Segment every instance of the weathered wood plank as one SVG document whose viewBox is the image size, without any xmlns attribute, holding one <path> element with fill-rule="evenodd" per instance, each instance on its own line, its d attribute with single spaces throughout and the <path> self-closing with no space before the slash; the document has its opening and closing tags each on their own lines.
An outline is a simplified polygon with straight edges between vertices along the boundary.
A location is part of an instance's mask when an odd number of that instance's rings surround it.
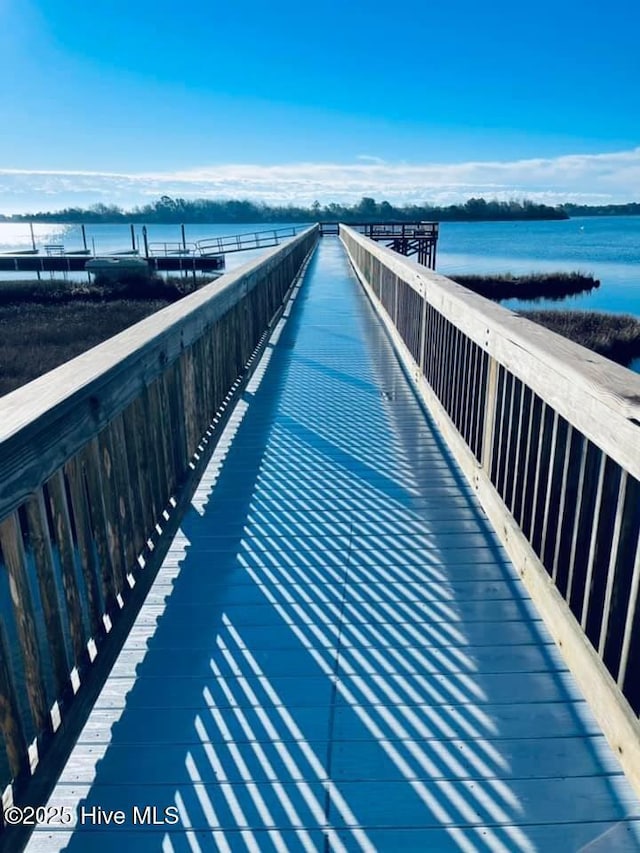
<svg viewBox="0 0 640 853">
<path fill-rule="evenodd" d="M 120 505 L 113 454 L 108 427 L 100 432 L 95 439 L 99 463 L 100 480 L 105 514 L 104 518 L 106 526 L 107 541 L 110 557 L 110 562 L 113 572 L 116 594 L 122 594 L 125 583 L 126 567 L 120 521 Z"/>
<path fill-rule="evenodd" d="M 146 400 L 148 407 L 147 415 L 151 434 L 152 443 L 147 451 L 155 457 L 157 470 L 159 488 L 157 497 L 159 510 L 157 521 L 160 521 L 160 513 L 166 508 L 171 492 L 171 476 L 170 467 L 171 461 L 167 452 L 166 427 L 162 420 L 162 410 L 160 398 L 160 379 L 148 386 Z"/>
<path fill-rule="evenodd" d="M 126 461 L 126 479 L 129 501 L 130 524 L 133 544 L 134 559 L 131 565 L 135 567 L 135 559 L 145 552 L 147 539 L 151 532 L 153 524 L 150 509 L 146 507 L 146 503 L 149 499 L 147 482 L 140 475 L 141 466 L 135 432 L 136 428 L 132 405 L 122 413 L 121 420 L 117 427 L 119 440 L 121 443 Z"/>
<path fill-rule="evenodd" d="M 17 700 L 14 681 L 9 666 L 10 654 L 4 626 L 0 624 L 0 731 L 2 735 L 10 771 L 15 779 L 24 769 L 27 763 L 27 746 Z"/>
<path fill-rule="evenodd" d="M 83 450 L 79 456 L 84 469 L 86 479 L 88 504 L 90 508 L 92 536 L 97 552 L 103 606 L 105 615 L 111 616 L 117 607 L 116 600 L 116 587 L 114 569 L 112 562 L 110 534 L 108 527 L 108 520 L 105 505 L 105 492 L 103 488 L 102 481 L 100 450 L 97 439 L 93 439 Z"/>
<path fill-rule="evenodd" d="M 138 566 L 136 559 L 138 555 L 134 536 L 131 485 L 129 481 L 129 469 L 126 451 L 126 444 L 123 430 L 122 417 L 118 416 L 111 423 L 107 429 L 109 443 L 111 454 L 118 509 L 118 525 L 121 533 L 124 561 L 125 573 L 132 573 Z"/>
<path fill-rule="evenodd" d="M 66 605 L 66 620 L 68 625 L 74 664 L 80 672 L 84 668 L 87 658 L 86 638 L 85 633 L 80 596 L 77 582 L 73 539 L 63 473 L 59 471 L 45 483 L 49 498 L 49 504 L 55 531 L 57 550 L 60 566 L 64 598 Z"/>
<path fill-rule="evenodd" d="M 93 532 L 91 524 L 91 512 L 87 502 L 84 474 L 82 463 L 78 457 L 74 457 L 66 463 L 64 470 L 68 481 L 71 500 L 71 509 L 74 517 L 78 548 L 84 585 L 84 593 L 90 628 L 91 636 L 95 641 L 99 641 L 103 628 L 101 621 L 102 610 L 100 600 L 100 594 L 98 582 L 98 568 L 95 556 L 97 544 L 93 540 Z"/>
<path fill-rule="evenodd" d="M 169 457 L 171 461 L 171 468 L 174 473 L 174 484 L 171 494 L 175 494 L 178 490 L 187 466 L 188 450 L 187 427 L 185 421 L 187 414 L 184 409 L 183 392 L 180 379 L 180 367 L 187 354 L 183 353 L 180 359 L 166 370 L 164 384 L 164 399 L 163 420 L 166 419 Z"/>
<path fill-rule="evenodd" d="M 602 618 L 600 634 L 598 645 L 599 656 L 604 657 L 605 649 L 612 606 L 614 583 L 616 579 L 616 566 L 619 555 L 620 537 L 624 518 L 627 484 L 629 479 L 626 472 L 622 472 L 620 479 L 616 503 L 616 514 L 607 574 L 607 580 L 602 612 Z"/>
<path fill-rule="evenodd" d="M 29 532 L 29 539 L 38 582 L 52 670 L 57 696 L 62 696 L 69 687 L 69 668 L 65 643 L 62 617 L 60 612 L 58 594 L 56 586 L 51 538 L 47 520 L 43 494 L 41 490 L 26 502 L 25 508 Z"/>
<path fill-rule="evenodd" d="M 157 517 L 155 494 L 157 487 L 154 483 L 158 476 L 149 453 L 148 426 L 143 415 L 143 406 L 141 398 L 137 398 L 127 410 L 124 415 L 124 424 L 128 445 L 132 446 L 135 469 L 135 475 L 132 479 L 132 485 L 140 503 L 142 515 L 143 547 L 146 547 L 146 540 L 151 537 L 154 530 L 154 524 Z"/>
<path fill-rule="evenodd" d="M 152 393 L 148 386 L 143 389 L 140 397 L 134 404 L 136 416 L 137 441 L 141 466 L 141 477 L 145 477 L 148 487 L 152 515 L 151 518 L 152 532 L 155 532 L 155 526 L 165 505 L 164 500 L 164 480 L 166 476 L 163 463 L 160 457 L 157 427 L 153 419 Z"/>
<path fill-rule="evenodd" d="M 9 578 L 10 589 L 16 625 L 20 644 L 20 652 L 24 669 L 25 684 L 35 728 L 38 735 L 50 732 L 50 721 L 44 684 L 43 667 L 37 640 L 37 631 L 32 598 L 26 572 L 26 563 L 21 531 L 17 513 L 13 513 L 0 522 L 0 546 Z"/>
<path fill-rule="evenodd" d="M 636 621 L 636 617 L 638 605 L 640 598 L 640 539 L 637 546 L 634 562 L 632 578 L 628 604 L 625 621 L 623 640 L 618 677 L 617 682 L 620 687 L 623 687 L 628 676 L 627 668 L 631 649 L 631 641 Z"/>
</svg>

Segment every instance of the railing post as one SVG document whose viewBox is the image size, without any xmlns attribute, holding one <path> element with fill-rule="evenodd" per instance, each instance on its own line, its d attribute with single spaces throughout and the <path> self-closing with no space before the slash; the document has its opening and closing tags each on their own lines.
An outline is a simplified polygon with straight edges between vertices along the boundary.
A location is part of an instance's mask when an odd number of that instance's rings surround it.
<svg viewBox="0 0 640 853">
<path fill-rule="evenodd" d="M 38 491 L 26 501 L 25 507 L 29 532 L 30 547 L 38 581 L 43 617 L 50 657 L 51 670 L 57 695 L 62 698 L 67 688 L 69 668 L 64 637 L 63 625 L 55 579 L 53 552 L 42 489 Z"/>
<path fill-rule="evenodd" d="M 10 656 L 9 648 L 5 633 L 4 626 L 0 624 L 0 727 L 10 771 L 14 778 L 20 775 L 24 766 L 24 756 L 28 750 L 20 716 L 15 687 L 8 663 Z"/>
<path fill-rule="evenodd" d="M 0 544 L 7 572 L 24 671 L 25 684 L 35 731 L 46 736 L 50 734 L 50 723 L 41 656 L 37 636 L 36 620 L 32 598 L 27 576 L 26 561 L 20 525 L 17 511 L 0 522 Z"/>
<path fill-rule="evenodd" d="M 498 377 L 498 363 L 495 358 L 489 356 L 486 385 L 484 422 L 483 431 L 482 456 L 481 464 L 489 479 L 491 476 L 491 463 L 493 452 L 496 410 Z"/>
<path fill-rule="evenodd" d="M 421 335 L 419 352 L 420 356 L 419 362 L 421 374 L 424 376 L 425 372 L 426 350 L 426 336 L 427 314 L 428 303 L 426 295 L 426 287 L 425 287 L 422 294 L 422 301 L 421 320 L 420 335 Z"/>
<path fill-rule="evenodd" d="M 397 329 L 398 323 L 398 312 L 399 290 L 399 277 L 396 275 L 394 275 L 394 298 L 393 321 L 394 325 Z M 380 276 L 382 275 L 382 266 L 383 265 L 379 264 Z"/>
</svg>

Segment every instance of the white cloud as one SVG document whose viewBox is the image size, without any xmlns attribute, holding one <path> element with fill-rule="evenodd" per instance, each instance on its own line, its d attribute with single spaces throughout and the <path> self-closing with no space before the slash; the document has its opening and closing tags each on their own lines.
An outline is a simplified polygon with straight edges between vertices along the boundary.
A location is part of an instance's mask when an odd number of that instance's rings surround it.
<svg viewBox="0 0 640 853">
<path fill-rule="evenodd" d="M 127 207 L 148 202 L 164 194 L 176 197 L 243 198 L 277 204 L 323 202 L 354 202 L 366 195 L 396 203 L 457 203 L 475 195 L 501 199 L 524 198 L 551 203 L 574 201 L 589 203 L 610 203 L 640 200 L 640 147 L 629 151 L 587 155 L 568 155 L 555 158 L 446 164 L 391 163 L 370 155 L 360 155 L 355 163 L 297 163 L 277 165 L 229 164 L 169 172 L 125 173 L 0 169 L 0 213 L 32 211 L 103 202 Z"/>
</svg>

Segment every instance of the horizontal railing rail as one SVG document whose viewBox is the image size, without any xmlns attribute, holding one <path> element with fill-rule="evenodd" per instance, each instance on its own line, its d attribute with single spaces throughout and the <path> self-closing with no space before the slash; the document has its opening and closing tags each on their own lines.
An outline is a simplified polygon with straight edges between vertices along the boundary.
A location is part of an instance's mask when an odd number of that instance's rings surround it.
<svg viewBox="0 0 640 853">
<path fill-rule="evenodd" d="M 420 222 L 394 223 L 384 222 L 368 223 L 352 226 L 357 230 L 369 237 L 375 240 L 387 240 L 395 238 L 430 237 L 437 240 L 439 229 L 439 223 L 435 222 Z"/>
<path fill-rule="evenodd" d="M 74 696 L 109 644 L 109 636 L 141 575 L 152 573 L 170 518 L 216 440 L 215 425 L 221 421 L 244 374 L 317 240 L 317 227 L 313 227 L 235 272 L 225 276 L 0 400 L 0 726 L 4 744 L 0 756 L 0 780 L 6 797 L 24 786 L 57 730 L 74 707 Z"/>
<path fill-rule="evenodd" d="M 349 227 L 375 240 L 390 241 L 396 238 L 405 238 L 422 237 L 437 240 L 439 229 L 439 223 L 422 221 L 401 222 L 377 221 L 374 222 L 351 223 Z M 336 221 L 319 223 L 321 235 L 331 235 L 339 233 L 340 223 Z"/>
<path fill-rule="evenodd" d="M 523 577 L 538 608 L 559 645 L 609 739 L 619 753 L 629 776 L 640 792 L 640 678 L 640 376 L 613 363 L 497 305 L 367 239 L 349 227 L 341 226 L 341 236 L 358 276 L 390 332 L 404 360 L 464 472 L 474 486 L 492 524 Z"/>
<path fill-rule="evenodd" d="M 195 242 L 169 241 L 152 241 L 147 244 L 149 255 L 194 254 L 197 252 L 197 246 Z"/>
<path fill-rule="evenodd" d="M 291 226 L 274 229 L 201 239 L 195 242 L 196 250 L 200 254 L 223 253 L 229 253 L 273 246 L 278 244 L 299 232 L 302 226 Z"/>
</svg>

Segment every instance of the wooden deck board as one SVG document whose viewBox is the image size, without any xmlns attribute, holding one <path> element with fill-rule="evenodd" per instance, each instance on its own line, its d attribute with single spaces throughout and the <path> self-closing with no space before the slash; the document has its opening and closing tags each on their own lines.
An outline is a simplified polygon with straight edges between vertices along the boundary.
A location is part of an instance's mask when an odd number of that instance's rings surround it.
<svg viewBox="0 0 640 853">
<path fill-rule="evenodd" d="M 384 667 L 384 672 L 396 672 L 406 674 L 453 672 L 469 673 L 520 672 L 534 672 L 560 670 L 567 668 L 554 646 L 521 645 L 513 649 L 496 646 L 474 647 L 471 652 L 446 649 L 439 647 L 426 648 L 411 644 L 392 651 L 386 648 L 387 659 L 382 668 L 373 656 L 370 661 L 359 661 L 350 668 L 374 674 Z M 179 672 L 184 663 L 184 651 L 176 649 L 128 649 L 121 653 L 118 664 L 112 672 L 110 678 L 129 678 L 138 665 L 145 678 L 166 678 L 166 672 Z M 298 654 L 296 648 L 274 649 L 257 648 L 254 653 L 259 662 L 263 657 L 267 662 L 271 671 L 291 672 Z M 200 654 L 192 653 L 189 669 L 189 677 L 207 676 L 210 672 L 210 656 L 204 648 Z M 354 642 L 351 646 L 341 646 L 340 652 L 335 646 L 326 651 L 336 661 L 342 649 L 362 648 Z M 346 668 L 345 661 L 341 660 L 342 670 Z"/>
<path fill-rule="evenodd" d="M 620 771 L 601 734 L 593 736 L 545 738 L 543 744 L 536 738 L 510 740 L 503 739 L 500 744 L 501 763 L 494 763 L 491 778 L 506 780 L 513 777 L 513 768 L 517 767 L 523 778 L 549 778 L 555 775 L 559 763 L 565 763 L 570 777 L 601 775 L 615 775 Z M 128 766 L 126 782 L 130 784 L 144 783 L 151 777 L 157 761 L 157 744 L 82 744 L 76 747 L 73 763 L 66 768 L 60 780 L 63 784 L 92 784 L 96 778 L 98 761 L 110 763 L 116 768 Z M 397 769 L 389 757 L 370 740 L 335 741 L 333 752 L 332 776 L 335 781 L 345 779 L 371 781 L 397 778 Z M 478 780 L 483 778 L 483 768 L 476 760 L 473 741 L 458 739 L 450 740 L 457 762 L 441 760 L 445 750 L 442 739 L 432 739 L 425 744 L 430 757 L 412 766 L 409 779 L 461 779 Z M 291 741 L 265 741 L 260 744 L 260 756 L 247 750 L 246 758 L 254 781 L 266 781 L 273 776 L 269 767 L 285 773 L 282 756 L 290 749 Z M 184 755 L 184 745 L 171 744 L 162 747 L 168 753 L 166 765 L 174 774 L 162 782 L 176 784 L 186 781 L 186 771 L 181 761 Z M 237 765 L 228 762 L 227 772 L 234 783 L 242 781 Z M 211 765 L 203 765 L 203 781 L 215 781 L 218 777 Z M 327 741 L 321 741 L 310 744 L 317 755 L 326 753 Z M 305 778 L 301 768 L 292 768 L 290 776 L 300 779 Z M 405 749 L 411 742 L 396 741 L 398 748 Z M 324 778 L 329 779 L 327 769 L 323 767 Z M 224 743 L 222 736 L 216 743 Z M 262 759 L 263 753 L 269 765 Z"/>
<path fill-rule="evenodd" d="M 341 780 L 340 785 L 314 780 L 280 782 L 278 787 L 256 781 L 252 797 L 244 791 L 252 785 L 243 780 L 233 783 L 224 778 L 224 767 L 210 754 L 195 749 L 190 757 L 190 771 L 199 781 L 188 778 L 180 785 L 194 828 L 203 829 L 209 827 L 210 814 L 216 814 L 221 824 L 247 829 L 264 828 L 266 819 L 280 829 L 291 828 L 291 817 L 287 815 L 287 806 L 296 812 L 302 826 L 314 827 L 322 813 L 326 787 L 332 800 L 330 818 L 334 826 L 359 828 L 364 814 L 369 828 L 420 828 L 466 827 L 491 828 L 504 845 L 511 835 L 512 850 L 525 845 L 528 824 L 555 823 L 559 829 L 563 824 L 587 821 L 617 821 L 633 816 L 640 817 L 636 803 L 621 789 L 619 776 L 573 777 L 568 784 L 565 779 L 511 779 L 507 785 L 499 780 L 487 780 L 482 784 L 470 780 L 459 781 L 388 779 L 379 781 Z M 122 809 L 123 804 L 141 804 L 155 806 L 160 813 L 174 801 L 176 784 L 143 782 L 139 784 L 91 785 L 59 785 L 50 802 L 52 806 L 72 808 L 80 801 L 85 810 L 98 806 L 105 811 Z M 508 792 L 527 815 L 528 823 L 511 834 L 503 830 L 514 826 L 508 796 Z M 202 781 L 196 767 L 208 761 L 218 767 L 219 778 L 212 785 Z M 198 808 L 206 798 L 211 810 Z M 139 825 L 138 830 L 143 834 L 149 827 Z"/>
<path fill-rule="evenodd" d="M 338 245 L 325 239 L 285 326 L 230 420 L 157 579 L 53 795 L 51 804 L 125 810 L 126 826 L 36 831 L 29 852 L 125 850 L 436 851 L 472 850 L 623 851 L 640 849 L 640 808 L 571 677 L 468 487 L 414 396 Z M 132 826 L 130 816 L 135 805 L 180 806 L 177 826 Z"/>
<path fill-rule="evenodd" d="M 253 830 L 250 834 L 237 830 L 214 831 L 208 830 L 189 830 L 174 840 L 174 833 L 170 834 L 174 853 L 190 853 L 194 850 L 248 851 L 252 853 L 261 853 L 266 850 L 325 850 L 323 833 L 310 832 L 308 842 L 295 832 L 284 830 Z M 461 828 L 455 830 L 394 828 L 369 830 L 367 837 L 370 851 L 401 851 L 405 853 L 424 853 L 428 851 L 451 853 L 466 849 L 489 849 L 486 834 L 483 839 L 478 831 Z M 562 824 L 563 850 L 586 850 L 588 845 L 589 853 L 637 853 L 639 832 L 637 821 Z M 126 830 L 118 833 L 118 843 L 121 850 L 134 850 L 138 853 L 156 853 L 161 847 L 163 831 L 149 829 L 145 834 Z M 528 826 L 526 832 L 530 849 L 544 851 L 557 849 L 558 824 Z M 46 853 L 66 849 L 73 835 L 68 832 L 53 833 L 41 831 L 30 847 L 30 853 Z M 85 834 L 87 847 L 93 853 L 113 853 L 113 837 L 111 833 L 88 830 Z M 355 849 L 352 834 L 344 830 L 338 830 L 330 849 Z"/>
</svg>

